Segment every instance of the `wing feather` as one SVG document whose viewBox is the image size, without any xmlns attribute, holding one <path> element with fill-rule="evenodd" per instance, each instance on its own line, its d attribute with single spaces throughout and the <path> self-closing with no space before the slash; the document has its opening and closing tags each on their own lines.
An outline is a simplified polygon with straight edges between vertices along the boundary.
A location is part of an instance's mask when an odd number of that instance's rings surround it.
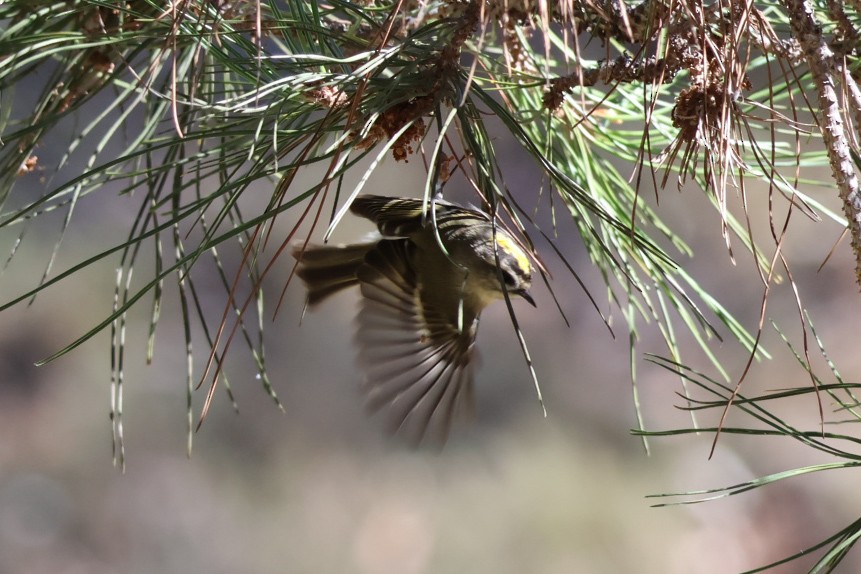
<svg viewBox="0 0 861 574">
<path fill-rule="evenodd" d="M 472 362 L 477 320 L 463 332 L 444 318 L 444 314 L 422 298 L 416 275 L 411 265 L 414 246 L 408 239 L 382 241 L 369 252 L 357 273 L 363 298 L 358 317 L 357 341 L 360 361 L 366 370 L 366 388 L 370 410 L 386 410 L 389 428 L 414 443 L 427 442 L 440 445 L 446 441 L 453 419 L 472 410 L 473 369 Z"/>
</svg>

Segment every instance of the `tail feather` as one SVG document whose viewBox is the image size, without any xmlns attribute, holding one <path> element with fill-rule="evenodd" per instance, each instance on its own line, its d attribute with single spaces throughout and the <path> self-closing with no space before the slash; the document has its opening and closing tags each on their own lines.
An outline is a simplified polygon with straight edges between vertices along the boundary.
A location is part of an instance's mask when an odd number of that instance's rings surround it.
<svg viewBox="0 0 861 574">
<path fill-rule="evenodd" d="M 365 256 L 369 250 L 375 246 L 376 242 L 370 242 L 341 246 L 322 246 L 308 245 L 303 249 L 302 245 L 293 246 L 292 254 L 299 262 L 296 274 L 302 279 L 306 286 L 308 294 L 308 305 L 312 307 L 317 305 L 335 293 L 358 284 L 357 271 L 364 261 Z"/>
</svg>

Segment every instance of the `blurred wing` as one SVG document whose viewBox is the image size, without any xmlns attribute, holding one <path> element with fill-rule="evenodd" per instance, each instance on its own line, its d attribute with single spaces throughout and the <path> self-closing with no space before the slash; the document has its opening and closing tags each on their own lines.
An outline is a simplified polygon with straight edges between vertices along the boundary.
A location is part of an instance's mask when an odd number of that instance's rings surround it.
<svg viewBox="0 0 861 574">
<path fill-rule="evenodd" d="M 392 431 L 403 435 L 414 444 L 427 441 L 441 446 L 446 440 L 454 417 L 461 413 L 466 414 L 472 411 L 473 352 L 477 321 L 465 332 L 461 333 L 439 312 L 422 301 L 415 274 L 411 266 L 411 250 L 416 248 L 407 240 L 382 241 L 368 255 L 358 273 L 363 298 L 358 318 L 357 342 L 360 360 L 367 372 L 368 407 L 373 410 L 386 409 Z"/>
</svg>

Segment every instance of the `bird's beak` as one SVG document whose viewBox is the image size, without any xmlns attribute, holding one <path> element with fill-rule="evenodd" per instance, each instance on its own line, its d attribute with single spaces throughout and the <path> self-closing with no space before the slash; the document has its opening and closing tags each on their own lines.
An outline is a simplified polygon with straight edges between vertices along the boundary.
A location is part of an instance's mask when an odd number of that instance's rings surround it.
<svg viewBox="0 0 861 574">
<path fill-rule="evenodd" d="M 529 293 L 528 291 L 524 290 L 518 292 L 518 295 L 522 297 L 525 300 L 532 306 L 537 308 L 537 305 L 532 297 Z"/>
</svg>

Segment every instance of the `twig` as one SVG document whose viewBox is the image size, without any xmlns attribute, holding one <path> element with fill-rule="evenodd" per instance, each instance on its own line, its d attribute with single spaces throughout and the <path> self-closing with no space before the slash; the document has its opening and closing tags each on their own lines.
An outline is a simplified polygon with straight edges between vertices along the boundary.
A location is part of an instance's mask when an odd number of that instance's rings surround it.
<svg viewBox="0 0 861 574">
<path fill-rule="evenodd" d="M 854 171 L 834 79 L 835 66 L 833 53 L 823 37 L 821 28 L 814 18 L 813 7 L 809 0 L 783 0 L 788 11 L 793 32 L 801 47 L 818 93 L 821 115 L 820 126 L 834 177 L 843 206 L 844 213 L 848 220 L 852 246 L 856 262 L 856 280 L 861 286 L 861 197 L 858 179 Z"/>
</svg>

